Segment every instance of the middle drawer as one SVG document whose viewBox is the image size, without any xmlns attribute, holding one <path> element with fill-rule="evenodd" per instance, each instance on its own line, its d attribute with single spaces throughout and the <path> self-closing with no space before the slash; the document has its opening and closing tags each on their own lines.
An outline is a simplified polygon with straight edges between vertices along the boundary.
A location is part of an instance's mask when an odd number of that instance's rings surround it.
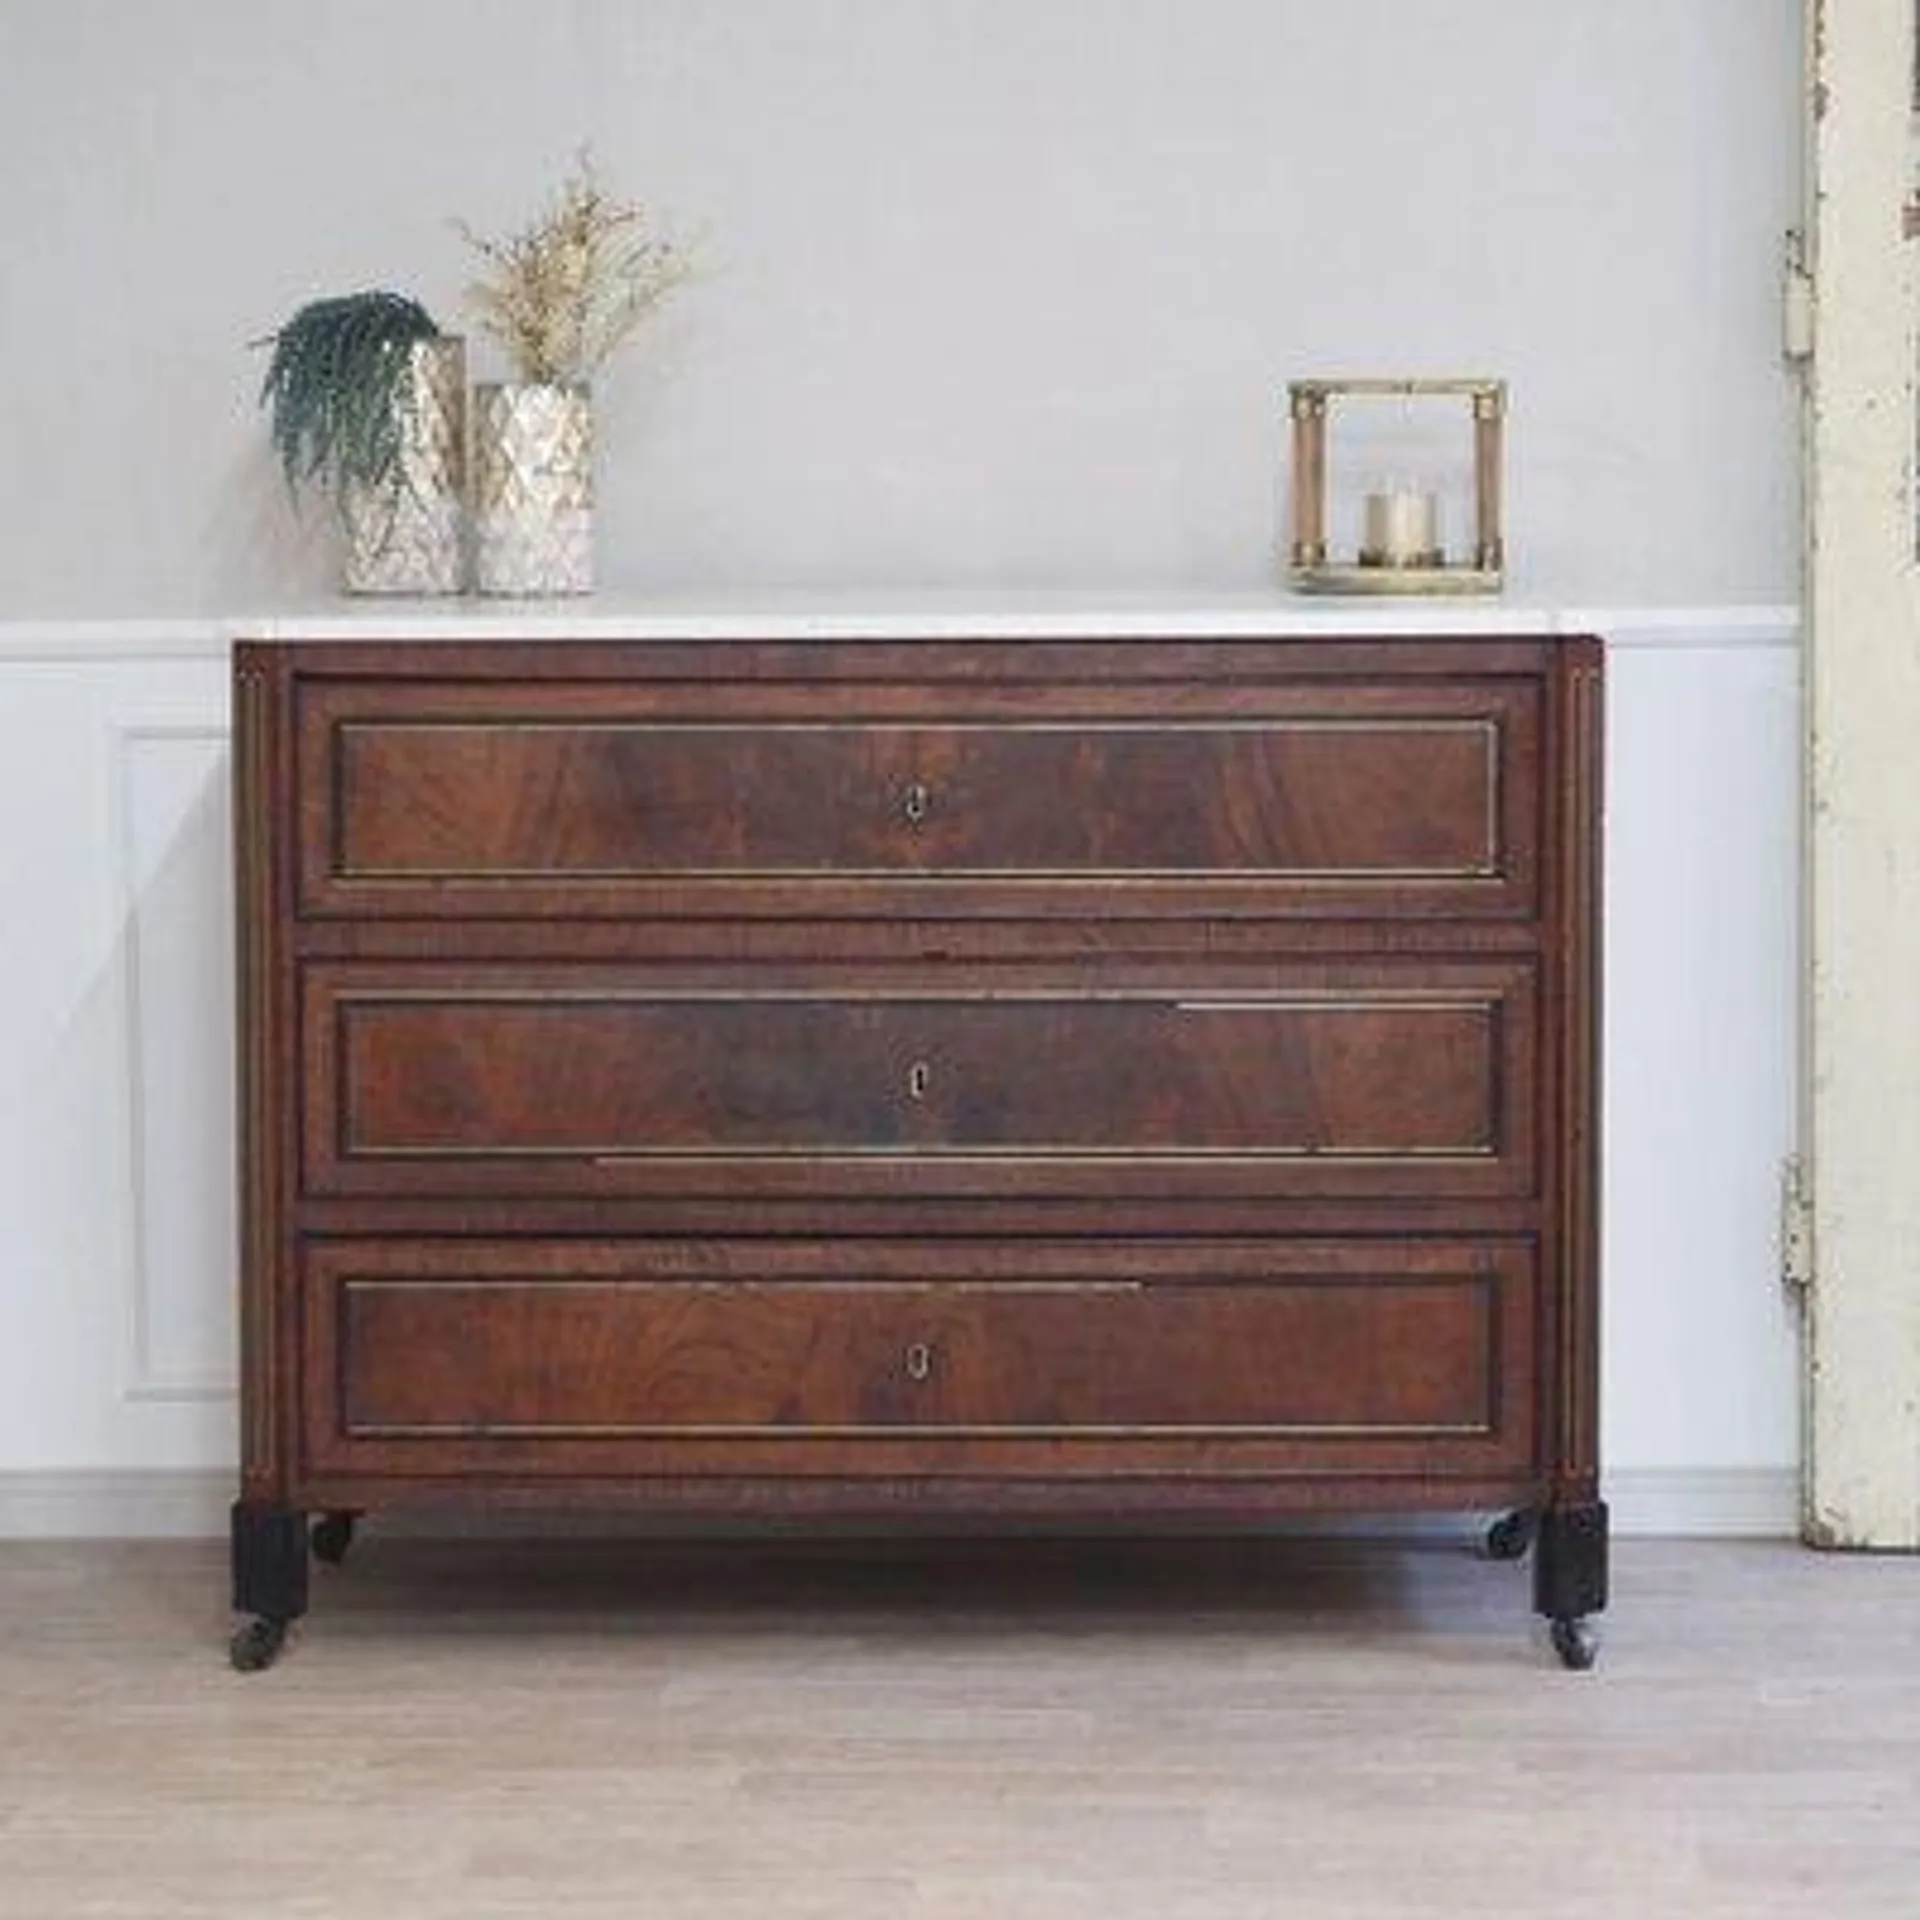
<svg viewBox="0 0 1920 1920">
<path fill-rule="evenodd" d="M 1534 964 L 1521 958 L 1448 962 L 1425 959 L 1275 964 L 1247 972 L 1104 962 L 1096 979 L 943 967 L 936 978 L 848 970 L 660 980 L 609 969 L 313 961 L 303 970 L 304 1185 L 314 1195 L 778 1195 L 825 1190 L 883 1196 L 1255 1191 L 1277 1196 L 1520 1197 L 1535 1190 L 1538 1008 Z"/>
</svg>

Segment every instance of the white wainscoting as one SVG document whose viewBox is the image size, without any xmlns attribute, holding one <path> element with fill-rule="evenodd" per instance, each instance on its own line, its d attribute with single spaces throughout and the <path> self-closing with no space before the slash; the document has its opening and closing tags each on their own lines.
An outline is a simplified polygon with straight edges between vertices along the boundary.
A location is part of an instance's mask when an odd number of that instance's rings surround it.
<svg viewBox="0 0 1920 1920">
<path fill-rule="evenodd" d="M 0 628 L 0 1228 L 0 1536 L 216 1532 L 223 1524 L 234 1448 L 231 958 L 224 635 L 217 622 Z M 1797 1513 L 1799 1438 L 1795 1309 L 1775 1277 L 1778 1162 L 1794 1143 L 1799 841 L 1799 658 L 1793 617 L 1775 610 L 1592 615 L 1610 639 L 1604 1442 L 1609 1493 L 1622 1531 L 1789 1533 Z"/>
<path fill-rule="evenodd" d="M 130 1361 L 126 1395 L 130 1400 L 230 1401 L 237 1357 L 230 1288 L 222 1286 L 236 1241 L 233 1179 L 233 896 L 226 879 L 230 833 L 227 729 L 210 724 L 123 727 L 116 738 L 115 823 L 122 886 L 118 910 L 124 924 L 130 1187 Z"/>
<path fill-rule="evenodd" d="M 233 1453 L 231 960 L 224 641 L 213 625 L 125 626 L 44 633 L 10 628 L 0 646 L 0 873 L 7 908 L 0 954 L 0 1394 L 0 1532 L 46 1524 L 32 1500 L 9 1497 L 10 1476 L 73 1471 L 106 1475 L 222 1465 Z"/>
</svg>

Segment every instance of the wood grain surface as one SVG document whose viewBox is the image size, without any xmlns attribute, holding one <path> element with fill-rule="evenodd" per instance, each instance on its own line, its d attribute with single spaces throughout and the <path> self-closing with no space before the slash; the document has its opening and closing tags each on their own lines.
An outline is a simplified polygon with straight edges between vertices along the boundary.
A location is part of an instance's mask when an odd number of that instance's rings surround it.
<svg viewBox="0 0 1920 1920">
<path fill-rule="evenodd" d="M 222 1553 L 215 1543 L 0 1544 L 0 1909 L 12 1920 L 630 1920 L 1475 1920 L 1911 1920 L 1920 1866 L 1920 1562 L 1811 1555 L 1785 1544 L 1623 1541 L 1600 1669 L 1569 1676 L 1517 1627 L 1525 1576 L 1452 1538 L 1129 1544 L 975 1540 L 938 1547 L 405 1540 L 374 1526 L 324 1588 L 299 1656 L 248 1680 L 225 1666 Z"/>
</svg>

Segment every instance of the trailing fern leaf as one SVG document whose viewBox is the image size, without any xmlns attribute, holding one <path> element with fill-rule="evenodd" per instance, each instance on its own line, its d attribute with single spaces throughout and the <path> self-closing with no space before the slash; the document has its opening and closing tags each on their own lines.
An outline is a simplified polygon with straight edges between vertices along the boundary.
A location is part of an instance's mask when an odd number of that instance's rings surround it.
<svg viewBox="0 0 1920 1920">
<path fill-rule="evenodd" d="M 405 385 L 414 343 L 441 337 L 441 330 L 419 302 L 378 289 L 319 300 L 302 307 L 265 342 L 272 350 L 259 401 L 269 412 L 269 438 L 291 492 L 313 485 L 327 494 L 344 520 L 350 514 L 356 489 L 377 498 L 403 471 Z"/>
</svg>

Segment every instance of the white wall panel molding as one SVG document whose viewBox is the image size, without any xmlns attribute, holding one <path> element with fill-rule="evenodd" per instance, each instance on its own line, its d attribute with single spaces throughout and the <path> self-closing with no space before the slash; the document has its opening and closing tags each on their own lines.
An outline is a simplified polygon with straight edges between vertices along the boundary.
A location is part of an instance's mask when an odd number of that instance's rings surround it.
<svg viewBox="0 0 1920 1920">
<path fill-rule="evenodd" d="M 213 659 L 224 655 L 228 643 L 226 622 L 215 619 L 163 620 L 125 619 L 66 620 L 0 619 L 0 670 L 9 665 L 95 666 L 109 668 L 150 661 Z"/>
<path fill-rule="evenodd" d="M 231 888 L 225 883 L 229 826 L 226 727 L 186 724 L 119 726 L 112 766 L 124 949 L 125 1046 L 128 1186 L 129 1400 L 230 1401 L 235 1377 L 231 1089 L 233 1085 Z"/>
<path fill-rule="evenodd" d="M 219 658 L 135 657 L 59 663 L 18 653 L 0 660 L 0 871 L 9 935 L 0 946 L 0 1342 L 0 1469 L 209 1466 L 229 1451 L 231 1363 L 221 1356 L 233 1278 L 224 1187 L 231 1092 L 226 1084 L 225 779 L 226 674 Z"/>
</svg>

